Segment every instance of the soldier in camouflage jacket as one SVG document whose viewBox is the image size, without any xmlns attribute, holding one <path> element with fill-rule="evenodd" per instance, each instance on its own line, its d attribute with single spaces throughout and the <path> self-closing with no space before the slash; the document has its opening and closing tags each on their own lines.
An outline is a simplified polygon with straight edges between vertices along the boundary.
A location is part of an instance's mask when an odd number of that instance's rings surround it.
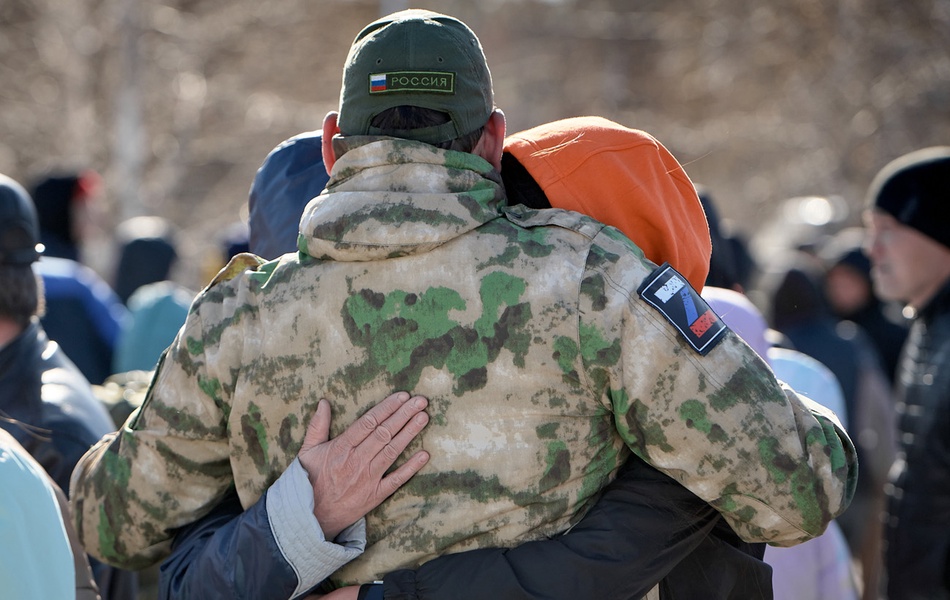
<svg viewBox="0 0 950 600">
<path fill-rule="evenodd" d="M 780 385 L 756 354 L 725 327 L 676 271 L 654 265 L 620 232 L 574 212 L 507 207 L 497 168 L 501 153 L 444 151 L 424 142 L 363 135 L 336 137 L 325 125 L 324 142 L 335 158 L 326 192 L 306 207 L 297 252 L 269 263 L 250 255 L 238 255 L 194 301 L 187 321 L 157 371 L 142 409 L 115 436 L 107 437 L 84 458 L 72 483 L 77 521 L 87 549 L 113 564 L 140 568 L 166 556 L 174 529 L 202 517 L 234 486 L 243 506 L 252 505 L 296 457 L 307 421 L 321 396 L 331 399 L 337 423 L 347 423 L 395 388 L 428 396 L 430 424 L 413 444 L 430 450 L 431 463 L 367 517 L 367 551 L 336 574 L 335 583 L 369 581 L 393 569 L 415 566 L 434 556 L 477 547 L 510 545 L 559 533 L 577 521 L 631 451 L 714 506 L 744 540 L 791 544 L 813 537 L 848 506 L 854 487 L 854 449 L 834 417 Z"/>
<path fill-rule="evenodd" d="M 334 400 L 334 412 L 346 423 L 392 389 L 407 389 L 430 398 L 431 423 L 418 441 L 433 454 L 431 464 L 369 517 L 369 545 L 365 555 L 346 568 L 345 580 L 360 580 L 440 554 L 485 545 L 505 545 L 558 532 L 574 521 L 621 463 L 628 448 L 721 510 L 734 529 L 749 540 L 792 543 L 815 535 L 848 504 L 851 446 L 832 421 L 812 413 L 730 332 L 705 356 L 698 354 L 664 317 L 636 294 L 655 267 L 620 233 L 573 212 L 506 212 L 500 182 L 489 164 L 473 155 L 438 150 L 410 141 L 363 139 L 339 158 L 326 194 L 310 205 L 303 218 L 300 252 L 263 265 L 248 255 L 239 256 L 196 300 L 187 322 L 159 369 L 141 414 L 84 459 L 77 489 L 85 544 L 103 559 L 137 567 L 160 559 L 168 549 L 169 529 L 188 523 L 210 508 L 234 484 L 245 506 L 254 502 L 296 456 L 308 418 L 322 395 Z"/>
</svg>

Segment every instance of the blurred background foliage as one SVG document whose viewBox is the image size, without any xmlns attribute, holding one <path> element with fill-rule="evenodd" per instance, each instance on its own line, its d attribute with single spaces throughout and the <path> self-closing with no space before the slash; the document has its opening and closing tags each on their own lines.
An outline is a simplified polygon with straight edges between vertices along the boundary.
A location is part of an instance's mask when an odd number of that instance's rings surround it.
<svg viewBox="0 0 950 600">
<path fill-rule="evenodd" d="M 47 168 L 93 168 L 104 176 L 100 237 L 89 244 L 86 262 L 105 269 L 112 229 L 120 220 L 145 213 L 167 217 L 184 229 L 185 252 L 206 253 L 230 224 L 241 219 L 252 177 L 269 150 L 288 136 L 320 127 L 325 112 L 336 108 L 342 65 L 349 43 L 362 26 L 382 14 L 410 6 L 437 10 L 462 18 L 479 35 L 492 68 L 497 104 L 507 113 L 510 132 L 569 115 L 597 114 L 654 134 L 679 158 L 694 181 L 707 185 L 728 225 L 752 232 L 774 218 L 783 199 L 814 195 L 834 197 L 841 223 L 857 223 L 864 193 L 875 172 L 892 158 L 919 147 L 950 143 L 950 0 L 793 0 L 781 3 L 732 0 L 458 0 L 408 2 L 386 0 L 2 0 L 0 10 L 0 171 L 27 183 Z M 197 268 L 182 276 L 197 288 L 204 274 Z"/>
</svg>

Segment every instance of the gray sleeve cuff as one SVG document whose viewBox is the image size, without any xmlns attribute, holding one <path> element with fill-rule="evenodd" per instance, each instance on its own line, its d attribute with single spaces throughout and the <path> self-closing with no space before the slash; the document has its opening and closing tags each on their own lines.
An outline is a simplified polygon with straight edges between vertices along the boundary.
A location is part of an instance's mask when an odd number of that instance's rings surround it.
<svg viewBox="0 0 950 600">
<path fill-rule="evenodd" d="M 365 520 L 361 520 L 341 532 L 334 542 L 327 542 L 318 521 L 313 514 L 313 492 L 307 475 L 299 461 L 295 460 L 267 492 L 267 511 L 270 527 L 281 553 L 297 574 L 298 585 L 293 598 L 311 589 L 348 562 L 361 555 L 365 548 Z"/>
</svg>

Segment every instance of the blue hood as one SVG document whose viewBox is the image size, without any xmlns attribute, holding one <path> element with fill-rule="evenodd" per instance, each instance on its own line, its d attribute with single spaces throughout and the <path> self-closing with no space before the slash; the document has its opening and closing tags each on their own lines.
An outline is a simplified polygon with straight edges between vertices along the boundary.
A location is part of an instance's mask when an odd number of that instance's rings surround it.
<svg viewBox="0 0 950 600">
<path fill-rule="evenodd" d="M 249 248 L 251 252 L 267 259 L 272 259 L 289 252 L 296 252 L 298 228 L 303 209 L 310 200 L 322 192 L 329 178 L 324 165 L 322 154 L 322 131 L 313 131 L 300 134 L 283 142 L 271 151 L 258 171 L 252 184 L 249 195 Z"/>
</svg>

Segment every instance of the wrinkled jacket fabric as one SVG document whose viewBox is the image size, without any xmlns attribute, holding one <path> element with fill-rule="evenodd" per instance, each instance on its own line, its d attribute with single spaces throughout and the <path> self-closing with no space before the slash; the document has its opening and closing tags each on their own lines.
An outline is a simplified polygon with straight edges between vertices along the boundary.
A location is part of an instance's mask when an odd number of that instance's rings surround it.
<svg viewBox="0 0 950 600">
<path fill-rule="evenodd" d="M 335 433 L 394 388 L 428 396 L 430 424 L 413 444 L 431 451 L 430 464 L 368 516 L 367 552 L 340 571 L 335 582 L 367 581 L 393 569 L 417 565 L 437 554 L 544 538 L 576 522 L 627 456 L 627 447 L 717 508 L 744 540 L 789 544 L 815 536 L 849 503 L 854 481 L 853 446 L 831 417 L 819 416 L 773 378 L 759 358 L 732 333 L 704 357 L 692 351 L 671 325 L 635 294 L 654 266 L 621 233 L 574 212 L 507 209 L 498 175 L 479 157 L 400 140 L 357 138 L 341 149 L 326 192 L 307 206 L 301 222 L 298 253 L 267 263 L 248 254 L 235 259 L 194 302 L 189 318 L 159 369 L 142 410 L 121 431 L 87 454 L 73 483 L 79 529 L 88 548 L 115 564 L 144 566 L 168 554 L 171 530 L 205 515 L 233 484 L 244 506 L 251 506 L 294 458 L 319 398 L 333 401 Z"/>
<path fill-rule="evenodd" d="M 950 469 L 950 281 L 927 307 L 920 311 L 911 328 L 899 367 L 897 391 L 901 449 L 891 473 L 889 492 L 889 515 L 886 534 L 887 541 L 886 564 L 888 575 L 888 597 L 893 600 L 937 600 L 950 598 Z"/>
</svg>

